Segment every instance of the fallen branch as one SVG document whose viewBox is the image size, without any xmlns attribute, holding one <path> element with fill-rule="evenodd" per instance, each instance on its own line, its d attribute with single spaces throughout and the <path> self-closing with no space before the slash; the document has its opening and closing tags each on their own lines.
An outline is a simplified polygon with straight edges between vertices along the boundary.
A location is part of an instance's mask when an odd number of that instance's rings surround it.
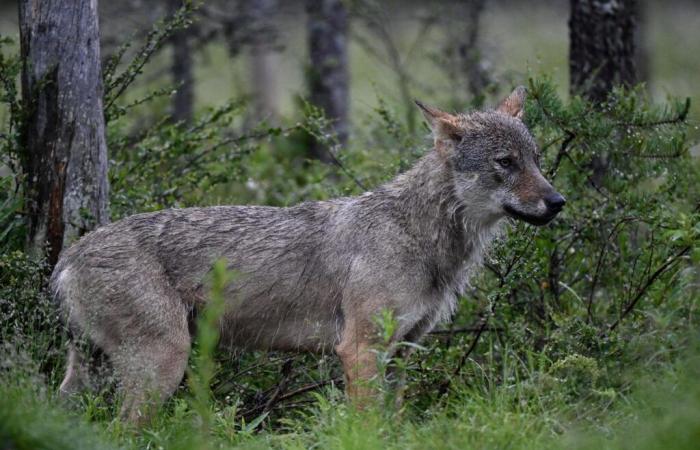
<svg viewBox="0 0 700 450">
<path fill-rule="evenodd" d="M 241 416 L 248 420 L 261 414 L 282 407 L 281 403 L 297 396 L 313 391 L 330 384 L 340 382 L 343 377 L 336 377 L 308 384 L 291 391 L 281 394 L 284 389 L 277 388 L 270 398 L 266 401 L 264 405 L 257 405 L 241 412 L 240 416 Z M 300 404 L 306 402 L 298 402 Z"/>
<path fill-rule="evenodd" d="M 441 385 L 438 391 L 438 394 L 440 397 L 444 395 L 449 387 L 453 378 L 457 376 L 461 371 L 464 365 L 469 357 L 476 347 L 479 341 L 481 336 L 488 326 L 488 322 L 489 314 L 482 319 L 480 327 L 478 328 L 477 333 L 467 351 L 463 353 L 458 364 L 455 368 L 453 372 L 453 376 L 445 380 Z"/>
<path fill-rule="evenodd" d="M 428 333 L 430 335 L 437 336 L 441 336 L 464 333 L 494 332 L 503 331 L 503 328 L 495 327 L 488 327 L 482 330 L 481 326 L 472 326 L 470 327 L 465 327 L 449 329 L 443 329 L 433 330 Z"/>
</svg>

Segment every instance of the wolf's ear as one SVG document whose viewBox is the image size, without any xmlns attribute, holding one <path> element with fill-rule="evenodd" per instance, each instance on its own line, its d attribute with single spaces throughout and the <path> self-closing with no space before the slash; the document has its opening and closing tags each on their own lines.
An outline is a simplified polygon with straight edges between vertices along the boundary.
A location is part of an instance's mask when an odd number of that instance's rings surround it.
<svg viewBox="0 0 700 450">
<path fill-rule="evenodd" d="M 440 141 L 450 140 L 455 141 L 459 141 L 463 135 L 463 131 L 458 124 L 458 118 L 451 114 L 430 106 L 426 105 L 418 100 L 414 100 L 416 104 L 421 110 L 426 120 L 429 124 L 435 138 L 436 144 Z"/>
<path fill-rule="evenodd" d="M 502 101 L 496 109 L 496 111 L 509 115 L 521 120 L 524 118 L 524 106 L 526 95 L 526 89 L 522 86 L 517 86 L 509 96 Z"/>
</svg>

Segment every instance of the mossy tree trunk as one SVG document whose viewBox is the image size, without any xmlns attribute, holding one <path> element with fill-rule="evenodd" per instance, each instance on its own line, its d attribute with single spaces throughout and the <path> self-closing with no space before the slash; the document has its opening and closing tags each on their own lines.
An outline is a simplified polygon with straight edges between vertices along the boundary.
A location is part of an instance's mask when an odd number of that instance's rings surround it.
<svg viewBox="0 0 700 450">
<path fill-rule="evenodd" d="M 103 105 L 103 89 L 100 59 L 97 0 L 21 0 L 19 4 L 19 20 L 22 56 L 24 63 L 22 75 L 22 97 L 26 115 L 23 136 L 27 210 L 28 252 L 36 256 L 46 255 L 50 264 L 55 264 L 60 251 L 87 231 L 109 221 L 108 205 L 107 154 Z"/>
</svg>

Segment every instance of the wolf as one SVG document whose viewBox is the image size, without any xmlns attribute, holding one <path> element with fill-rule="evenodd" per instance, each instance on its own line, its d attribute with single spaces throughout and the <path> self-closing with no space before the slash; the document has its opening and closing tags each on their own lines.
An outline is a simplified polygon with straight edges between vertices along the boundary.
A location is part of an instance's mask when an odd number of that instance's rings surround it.
<svg viewBox="0 0 700 450">
<path fill-rule="evenodd" d="M 412 168 L 386 184 L 361 195 L 280 208 L 263 206 L 222 206 L 173 209 L 130 216 L 89 233 L 62 253 L 50 280 L 50 289 L 58 302 L 72 336 L 83 336 L 110 358 L 125 399 L 120 413 L 130 422 L 142 422 L 148 405 L 158 404 L 172 395 L 184 376 L 192 343 L 192 320 L 208 303 L 207 280 L 214 262 L 223 258 L 237 277 L 225 290 L 225 310 L 219 321 L 221 346 L 225 348 L 323 352 L 337 353 L 345 373 L 347 395 L 358 402 L 372 394 L 366 382 L 377 375 L 376 355 L 372 350 L 378 339 L 376 316 L 389 309 L 397 323 L 391 342 L 417 342 L 437 324 L 450 318 L 474 268 L 507 216 L 536 225 L 546 225 L 560 212 L 566 201 L 540 173 L 538 146 L 523 122 L 525 89 L 519 86 L 494 109 L 454 115 L 416 101 L 432 131 L 433 147 Z M 83 389 L 87 357 L 71 343 L 61 393 L 69 394 Z"/>
</svg>

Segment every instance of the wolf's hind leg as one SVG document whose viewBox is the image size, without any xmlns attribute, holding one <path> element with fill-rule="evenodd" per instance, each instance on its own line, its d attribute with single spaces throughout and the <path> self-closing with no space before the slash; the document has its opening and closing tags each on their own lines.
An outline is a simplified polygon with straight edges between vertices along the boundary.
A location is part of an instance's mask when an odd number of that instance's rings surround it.
<svg viewBox="0 0 700 450">
<path fill-rule="evenodd" d="M 148 421 L 156 408 L 174 393 L 183 377 L 187 366 L 189 351 L 189 342 L 172 342 L 166 339 L 159 339 L 146 343 L 142 343 L 137 349 L 130 346 L 123 348 L 124 354 L 113 358 L 116 372 L 121 381 L 121 387 L 124 395 L 121 413 L 122 418 L 135 425 L 141 425 Z"/>
<path fill-rule="evenodd" d="M 87 388 L 89 384 L 89 370 L 86 359 L 74 343 L 72 341 L 69 345 L 66 372 L 64 378 L 59 388 L 59 394 L 64 397 L 81 392 Z"/>
<path fill-rule="evenodd" d="M 164 401 L 174 393 L 185 373 L 189 353 L 189 349 L 166 342 L 150 342 L 147 347 L 130 356 L 128 362 L 119 363 L 115 366 L 122 381 L 122 389 L 124 393 L 124 400 L 120 416 L 133 424 L 140 425 L 148 421 L 154 410 Z"/>
<path fill-rule="evenodd" d="M 166 310 L 160 312 L 158 321 L 143 321 L 129 330 L 130 339 L 126 339 L 110 356 L 117 376 L 121 382 L 121 387 L 124 397 L 120 416 L 135 425 L 142 425 L 150 419 L 154 410 L 174 393 L 183 377 L 187 366 L 191 340 L 187 322 L 186 310 L 175 302 L 159 302 Z"/>
</svg>

